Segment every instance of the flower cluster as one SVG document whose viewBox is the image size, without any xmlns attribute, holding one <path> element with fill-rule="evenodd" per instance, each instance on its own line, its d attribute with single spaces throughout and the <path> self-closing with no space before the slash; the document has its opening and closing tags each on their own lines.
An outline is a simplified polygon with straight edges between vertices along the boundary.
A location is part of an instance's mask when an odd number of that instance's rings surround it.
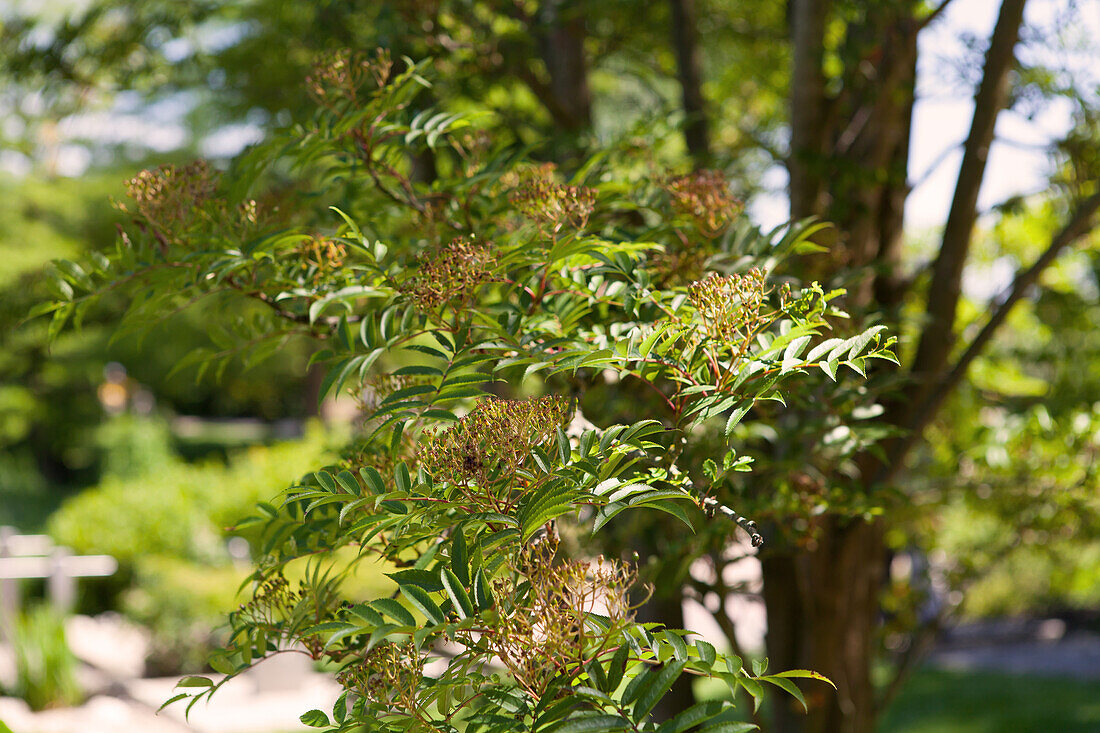
<svg viewBox="0 0 1100 733">
<path fill-rule="evenodd" d="M 495 653 L 522 686 L 539 696 L 555 676 L 579 672 L 580 663 L 598 655 L 608 647 L 625 625 L 633 621 L 634 609 L 628 595 L 637 580 L 636 571 L 630 566 L 601 557 L 590 562 L 576 560 L 554 561 L 558 543 L 552 534 L 542 541 L 528 546 L 518 556 L 513 568 L 517 579 L 497 578 L 494 589 L 501 611 L 495 634 L 485 637 Z M 586 623 L 587 615 L 596 613 L 607 618 L 606 626 L 596 627 Z"/>
<path fill-rule="evenodd" d="M 688 295 L 703 323 L 707 337 L 725 344 L 732 344 L 751 337 L 759 325 L 766 292 L 766 276 L 763 270 L 755 267 L 746 273 L 723 276 L 713 274 L 709 277 L 691 284 L 688 289 Z"/>
<path fill-rule="evenodd" d="M 674 212 L 691 218 L 700 232 L 706 236 L 716 236 L 739 215 L 742 209 L 742 203 L 730 192 L 728 182 L 721 173 L 711 170 L 703 170 L 684 175 L 670 178 L 664 182 L 664 188 L 669 193 Z"/>
<path fill-rule="evenodd" d="M 327 279 L 341 268 L 347 255 L 347 250 L 345 245 L 326 237 L 310 237 L 299 245 L 296 251 L 299 261 L 299 267 L 307 277 L 311 277 L 315 284 Z"/>
<path fill-rule="evenodd" d="M 415 645 L 410 643 L 400 644 L 384 642 L 367 653 L 362 661 L 348 666 L 336 676 L 338 681 L 345 689 L 360 694 L 370 702 L 388 709 L 397 706 L 408 712 L 413 712 L 419 708 L 418 697 L 424 671 L 424 659 Z"/>
<path fill-rule="evenodd" d="M 549 163 L 534 169 L 522 178 L 518 186 L 511 196 L 511 201 L 522 214 L 538 223 L 541 228 L 548 228 L 550 233 L 557 234 L 566 224 L 577 229 L 584 229 L 596 204 L 596 191 L 590 188 L 556 183 L 553 179 L 554 166 Z"/>
<path fill-rule="evenodd" d="M 445 304 L 452 304 L 460 308 L 467 304 L 479 286 L 494 279 L 492 268 L 497 255 L 494 245 L 490 242 L 481 242 L 471 237 L 459 237 L 432 256 L 424 259 L 415 270 L 418 274 L 410 278 L 402 285 L 401 290 L 409 294 L 417 305 L 424 310 L 433 310 Z"/>
<path fill-rule="evenodd" d="M 510 475 L 530 457 L 533 447 L 545 444 L 554 437 L 556 429 L 564 425 L 568 418 L 569 402 L 563 397 L 548 396 L 529 400 L 485 400 L 473 411 L 454 426 L 433 436 L 423 444 L 418 457 L 435 479 L 463 486 L 474 485 L 485 487 L 494 475 Z"/>
<path fill-rule="evenodd" d="M 389 51 L 384 49 L 378 49 L 372 57 L 346 49 L 342 49 L 323 56 L 313 67 L 312 71 L 306 78 L 307 89 L 316 102 L 329 108 L 338 101 L 354 102 L 358 99 L 359 93 L 368 80 L 373 81 L 375 86 L 379 88 L 383 87 L 390 76 L 393 64 Z"/>
<path fill-rule="evenodd" d="M 186 166 L 164 165 L 154 169 L 144 170 L 126 183 L 127 196 L 133 201 L 138 214 L 148 221 L 163 236 L 167 236 L 173 231 L 185 226 L 193 219 L 195 211 L 212 199 L 218 187 L 219 175 L 206 161 L 198 160 Z M 120 205 L 120 210 L 127 211 L 126 206 Z"/>
</svg>

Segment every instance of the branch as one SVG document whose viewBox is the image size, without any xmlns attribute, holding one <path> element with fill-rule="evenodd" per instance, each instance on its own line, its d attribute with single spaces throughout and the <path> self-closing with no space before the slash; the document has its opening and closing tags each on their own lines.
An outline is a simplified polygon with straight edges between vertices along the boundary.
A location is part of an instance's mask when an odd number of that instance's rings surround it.
<svg viewBox="0 0 1100 733">
<path fill-rule="evenodd" d="M 969 250 L 977 214 L 977 198 L 984 176 L 989 149 L 993 139 L 996 120 L 1008 97 L 1009 72 L 1015 62 L 1014 51 L 1023 17 L 1025 0 L 1004 0 L 986 55 L 982 79 L 974 99 L 975 107 L 952 202 L 940 249 L 933 268 L 933 276 L 929 291 L 926 310 L 927 324 L 923 329 L 911 371 L 917 378 L 927 380 L 930 376 L 940 374 L 950 355 L 958 303 L 961 296 L 961 278 Z M 919 384 L 921 390 L 927 389 L 926 384 Z"/>
<path fill-rule="evenodd" d="M 904 427 L 907 432 L 891 453 L 890 459 L 874 483 L 889 481 L 899 470 L 905 457 L 918 441 L 924 429 L 932 420 L 945 400 L 963 379 L 969 366 L 982 352 L 1015 305 L 1038 280 L 1043 271 L 1051 265 L 1062 251 L 1090 232 L 1094 226 L 1093 217 L 1100 208 L 1100 190 L 1079 205 L 1069 222 L 1054 236 L 1046 250 L 1028 269 L 1019 271 L 999 304 L 992 311 L 988 321 L 955 363 L 934 386 Z"/>
<path fill-rule="evenodd" d="M 936 20 L 951 4 L 954 0 L 943 0 L 943 2 L 918 22 L 918 30 L 922 30 Z"/>
</svg>

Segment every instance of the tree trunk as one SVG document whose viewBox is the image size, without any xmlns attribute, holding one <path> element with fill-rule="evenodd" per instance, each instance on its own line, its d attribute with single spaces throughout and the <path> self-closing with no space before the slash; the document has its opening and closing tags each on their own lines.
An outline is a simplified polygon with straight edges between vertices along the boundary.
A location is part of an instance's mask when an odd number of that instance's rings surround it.
<svg viewBox="0 0 1100 733">
<path fill-rule="evenodd" d="M 822 673 L 837 685 L 836 693 L 822 683 L 802 684 L 810 709 L 807 715 L 790 696 L 777 695 L 772 698 L 774 733 L 873 733 L 875 720 L 874 691 L 871 679 L 871 664 L 878 609 L 878 597 L 884 576 L 885 554 L 883 523 L 827 517 L 813 547 L 807 551 L 769 554 L 762 558 L 768 625 L 767 643 L 771 670 L 806 668 Z"/>
<path fill-rule="evenodd" d="M 591 124 L 591 97 L 587 76 L 587 60 L 584 52 L 585 24 L 579 5 L 571 5 L 563 0 L 545 0 L 541 8 L 539 20 L 541 25 L 541 55 L 549 76 L 549 109 L 564 132 L 577 133 L 588 129 Z"/>
<path fill-rule="evenodd" d="M 705 102 L 702 92 L 702 75 L 699 53 L 694 0 L 670 0 L 672 27 L 672 37 L 677 59 L 677 76 L 681 86 L 683 106 L 686 117 L 683 131 L 687 148 L 697 167 L 705 167 L 711 159 L 710 137 Z"/>
<path fill-rule="evenodd" d="M 790 209 L 792 219 L 797 219 L 820 214 L 822 209 L 823 153 L 824 143 L 827 138 L 826 115 L 825 77 L 823 68 L 825 28 L 828 14 L 829 0 L 791 0 L 790 27 L 792 55 L 791 85 L 789 99 L 792 111 L 790 151 L 788 160 Z"/>
</svg>

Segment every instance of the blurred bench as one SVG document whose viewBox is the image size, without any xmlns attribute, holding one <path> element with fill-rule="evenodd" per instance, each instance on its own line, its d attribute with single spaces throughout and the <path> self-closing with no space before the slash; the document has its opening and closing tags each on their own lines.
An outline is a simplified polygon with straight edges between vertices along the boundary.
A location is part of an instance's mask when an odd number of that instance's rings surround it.
<svg viewBox="0 0 1100 733">
<path fill-rule="evenodd" d="M 107 555 L 76 556 L 67 548 L 55 546 L 47 535 L 19 535 L 13 527 L 0 527 L 0 637 L 10 638 L 12 626 L 20 609 L 20 580 L 34 578 L 46 578 L 47 597 L 55 608 L 64 613 L 72 610 L 76 599 L 76 579 L 82 577 L 99 577 L 112 575 L 118 568 L 117 560 Z"/>
</svg>

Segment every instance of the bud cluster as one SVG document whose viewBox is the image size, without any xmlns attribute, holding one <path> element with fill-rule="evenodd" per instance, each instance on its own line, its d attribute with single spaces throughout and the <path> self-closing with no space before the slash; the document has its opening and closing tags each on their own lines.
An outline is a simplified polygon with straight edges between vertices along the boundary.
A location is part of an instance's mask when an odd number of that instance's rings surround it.
<svg viewBox="0 0 1100 733">
<path fill-rule="evenodd" d="M 348 666 L 337 675 L 337 681 L 346 689 L 360 694 L 370 702 L 388 709 L 397 706 L 410 713 L 418 709 L 418 693 L 423 677 L 424 659 L 415 645 L 411 643 L 399 644 L 384 642 L 367 653 L 361 662 Z"/>
<path fill-rule="evenodd" d="M 606 649 L 625 624 L 632 622 L 635 609 L 629 603 L 629 592 L 637 579 L 636 571 L 627 565 L 601 557 L 593 562 L 571 560 L 554 562 L 558 543 L 549 535 L 544 541 L 527 546 L 516 560 L 513 570 L 524 583 L 498 578 L 494 588 L 501 612 L 495 633 L 487 638 L 495 654 L 526 689 L 540 694 L 554 677 L 577 667 L 579 663 Z M 608 619 L 607 627 L 595 628 L 586 623 L 587 614 L 599 613 Z"/>
<path fill-rule="evenodd" d="M 554 166 L 549 163 L 534 169 L 522 178 L 518 186 L 511 196 L 511 201 L 522 214 L 538 223 L 541 228 L 548 228 L 550 233 L 556 234 L 566 225 L 582 230 L 587 224 L 596 202 L 596 191 L 590 188 L 556 183 L 553 179 Z"/>
<path fill-rule="evenodd" d="M 423 259 L 415 270 L 418 274 L 403 283 L 401 290 L 409 294 L 417 305 L 423 310 L 433 310 L 447 304 L 461 308 L 470 301 L 478 287 L 495 279 L 492 270 L 498 252 L 491 242 L 481 242 L 471 237 L 459 237 L 431 257 Z"/>
<path fill-rule="evenodd" d="M 687 294 L 703 321 L 708 337 L 725 344 L 731 344 L 742 340 L 754 333 L 760 321 L 766 291 L 765 272 L 758 268 L 753 268 L 746 273 L 721 276 L 714 274 L 689 286 Z"/>
<path fill-rule="evenodd" d="M 313 67 L 312 71 L 306 78 L 307 89 L 311 95 L 319 104 L 329 107 L 340 101 L 354 102 L 358 99 L 360 90 L 371 80 L 378 89 L 384 86 L 390 75 L 393 65 L 389 50 L 379 49 L 371 56 L 344 48 L 324 55 Z"/>
<path fill-rule="evenodd" d="M 300 592 L 292 591 L 287 580 L 282 575 L 276 575 L 263 581 L 255 591 L 253 598 L 239 607 L 238 612 L 248 624 L 264 627 L 271 630 L 278 626 L 290 613 L 300 596 Z"/>
<path fill-rule="evenodd" d="M 485 487 L 493 475 L 510 475 L 531 456 L 532 448 L 549 442 L 568 418 L 569 402 L 563 397 L 547 396 L 528 400 L 482 400 L 476 409 L 451 428 L 434 435 L 421 446 L 419 457 L 425 467 L 435 479 L 463 486 L 474 485 Z"/>
<path fill-rule="evenodd" d="M 306 276 L 311 278 L 315 284 L 330 277 L 341 268 L 347 255 L 347 248 L 341 243 L 326 237 L 315 237 L 303 241 L 298 247 L 296 251 L 299 261 L 299 266 Z"/>
<path fill-rule="evenodd" d="M 134 202 L 138 214 L 147 220 L 165 235 L 192 220 L 194 212 L 213 198 L 219 183 L 219 175 L 206 161 L 198 160 L 186 166 L 163 165 L 154 169 L 144 170 L 126 183 L 127 196 Z"/>
<path fill-rule="evenodd" d="M 685 175 L 673 177 L 665 181 L 664 188 L 669 193 L 674 211 L 692 219 L 701 233 L 707 236 L 716 236 L 739 215 L 742 209 L 742 204 L 731 192 L 727 181 L 721 173 L 711 170 L 701 170 Z"/>
</svg>

